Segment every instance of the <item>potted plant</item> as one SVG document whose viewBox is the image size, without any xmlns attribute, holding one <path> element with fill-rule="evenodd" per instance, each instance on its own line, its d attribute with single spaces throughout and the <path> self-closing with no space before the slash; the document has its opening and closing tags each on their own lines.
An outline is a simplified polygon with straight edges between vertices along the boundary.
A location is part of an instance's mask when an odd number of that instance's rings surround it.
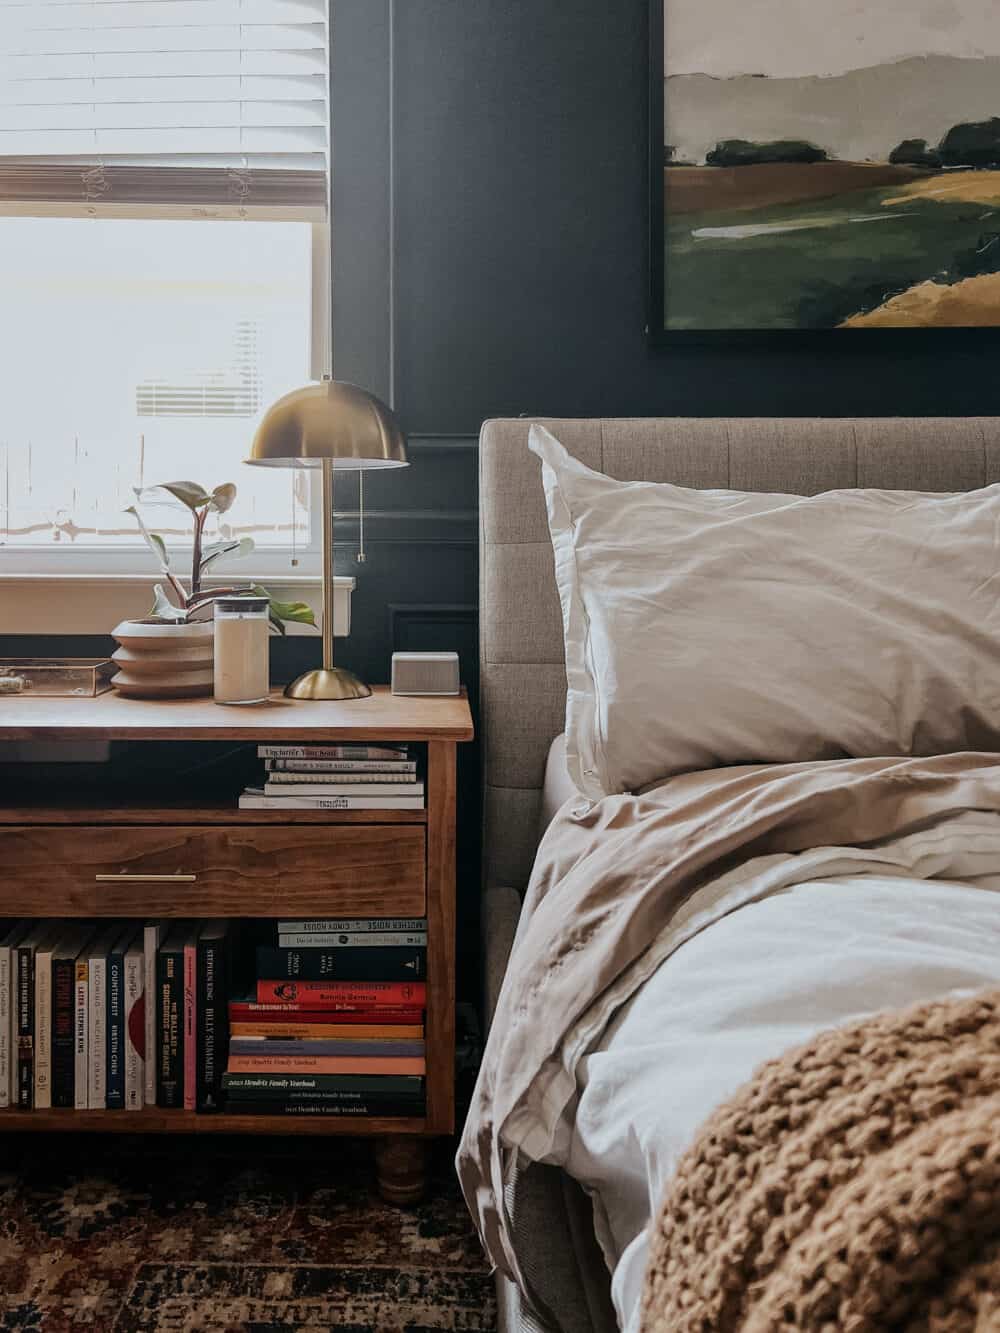
<svg viewBox="0 0 1000 1333">
<path fill-rule="evenodd" d="M 140 620 L 121 622 L 112 633 L 120 647 L 112 656 L 120 668 L 112 683 L 124 695 L 146 698 L 180 698 L 211 694 L 213 686 L 213 602 L 219 596 L 267 596 L 272 627 L 282 634 L 288 621 L 315 625 L 313 611 L 304 603 L 281 603 L 256 584 L 242 584 L 205 588 L 205 575 L 223 560 L 245 556 L 255 548 L 251 537 L 224 537 L 206 542 L 206 526 L 210 517 L 222 515 L 230 509 L 236 496 L 236 486 L 228 482 L 209 492 L 195 482 L 177 481 L 135 490 L 137 502 L 155 492 L 165 492 L 189 511 L 194 523 L 188 588 L 172 567 L 165 538 L 149 529 L 135 505 L 125 511 L 133 516 L 146 543 L 156 559 L 165 582 L 154 585 L 154 603 L 149 615 Z"/>
</svg>

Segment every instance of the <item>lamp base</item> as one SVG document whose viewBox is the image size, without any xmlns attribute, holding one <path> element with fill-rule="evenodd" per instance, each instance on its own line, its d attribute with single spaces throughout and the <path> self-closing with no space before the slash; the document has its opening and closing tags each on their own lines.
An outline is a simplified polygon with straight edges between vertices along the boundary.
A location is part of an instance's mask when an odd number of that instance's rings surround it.
<svg viewBox="0 0 1000 1333">
<path fill-rule="evenodd" d="M 343 701 L 368 697 L 372 692 L 369 686 L 348 670 L 340 668 L 310 670 L 297 678 L 284 688 L 285 697 L 303 700 Z"/>
</svg>

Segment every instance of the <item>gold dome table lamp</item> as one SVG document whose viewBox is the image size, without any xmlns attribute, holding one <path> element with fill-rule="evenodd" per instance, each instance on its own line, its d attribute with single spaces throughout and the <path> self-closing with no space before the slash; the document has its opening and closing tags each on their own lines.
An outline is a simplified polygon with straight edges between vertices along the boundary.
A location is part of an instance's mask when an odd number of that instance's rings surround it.
<svg viewBox="0 0 1000 1333">
<path fill-rule="evenodd" d="M 351 672 L 334 666 L 333 563 L 333 470 L 361 470 L 408 466 L 405 438 L 392 411 L 378 399 L 355 385 L 326 378 L 322 382 L 310 384 L 286 395 L 268 408 L 256 432 L 247 464 L 284 468 L 320 468 L 322 481 L 322 549 L 323 555 L 322 668 L 305 672 L 285 688 L 285 696 L 296 699 L 345 700 L 369 697 L 372 689 Z"/>
</svg>

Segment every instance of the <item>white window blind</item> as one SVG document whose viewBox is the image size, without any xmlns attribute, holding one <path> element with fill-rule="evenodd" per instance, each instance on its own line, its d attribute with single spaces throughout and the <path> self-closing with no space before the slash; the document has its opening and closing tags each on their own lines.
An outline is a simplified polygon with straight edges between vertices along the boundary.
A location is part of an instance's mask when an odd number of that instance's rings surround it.
<svg viewBox="0 0 1000 1333">
<path fill-rule="evenodd" d="M 328 45 L 327 0 L 0 0 L 0 201 L 115 203 L 202 203 L 323 206 L 326 197 Z"/>
</svg>

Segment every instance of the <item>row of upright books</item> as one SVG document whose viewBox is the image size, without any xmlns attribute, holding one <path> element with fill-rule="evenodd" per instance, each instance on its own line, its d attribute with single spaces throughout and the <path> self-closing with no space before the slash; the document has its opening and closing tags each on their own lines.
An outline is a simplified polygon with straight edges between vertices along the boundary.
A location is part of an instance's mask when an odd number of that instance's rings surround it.
<svg viewBox="0 0 1000 1333">
<path fill-rule="evenodd" d="M 231 921 L 22 920 L 0 927 L 0 1108 L 142 1111 L 146 1107 L 240 1114 L 422 1116 L 425 1108 L 427 931 L 425 919 L 362 918 L 272 922 L 252 952 L 237 947 L 243 932 Z M 250 987 L 232 988 L 235 975 L 252 970 Z"/>
<path fill-rule="evenodd" d="M 226 921 L 97 921 L 45 919 L 11 922 L 0 935 L 0 1107 L 31 1109 L 63 1108 L 140 1111 L 149 1105 L 207 1111 L 219 1109 L 226 1040 L 230 923 Z"/>
<path fill-rule="evenodd" d="M 302 745 L 265 744 L 258 746 L 258 757 L 264 761 L 263 783 L 246 787 L 239 799 L 240 809 L 292 810 L 297 809 L 362 810 L 420 809 L 424 806 L 424 783 L 419 775 L 417 759 L 407 744 L 386 743 L 372 745 L 358 744 Z"/>
<path fill-rule="evenodd" d="M 276 939 L 256 949 L 256 979 L 252 995 L 229 1003 L 230 1042 L 227 1069 L 222 1081 L 227 1112 L 292 1116 L 346 1115 L 423 1116 L 425 1107 L 426 919 L 359 918 L 344 920 L 278 921 Z"/>
</svg>

